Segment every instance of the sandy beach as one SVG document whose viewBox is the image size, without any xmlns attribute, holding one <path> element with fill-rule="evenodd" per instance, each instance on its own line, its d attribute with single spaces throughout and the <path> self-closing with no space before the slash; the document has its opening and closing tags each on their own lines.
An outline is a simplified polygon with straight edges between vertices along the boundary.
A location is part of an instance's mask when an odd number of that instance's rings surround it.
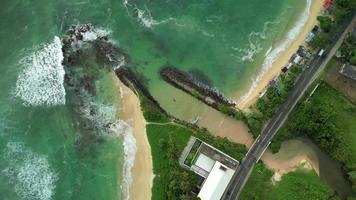
<svg viewBox="0 0 356 200">
<path fill-rule="evenodd" d="M 151 150 L 146 133 L 146 122 L 144 118 L 141 110 L 140 103 L 138 98 L 130 89 L 120 82 L 118 78 L 114 77 L 116 86 L 120 92 L 121 97 L 121 101 L 119 114 L 120 118 L 130 125 L 132 127 L 134 136 L 136 140 L 137 151 L 136 153 L 134 165 L 132 169 L 132 183 L 130 187 L 130 200 L 151 200 L 151 190 L 154 176 L 153 171 Z"/>
<path fill-rule="evenodd" d="M 242 99 L 241 100 L 239 96 L 234 99 L 240 99 L 237 106 L 240 109 L 245 110 L 255 103 L 257 99 L 263 92 L 266 88 L 271 80 L 275 77 L 278 76 L 282 69 L 288 62 L 292 56 L 297 50 L 299 46 L 303 44 L 306 37 L 313 27 L 317 22 L 317 17 L 320 13 L 324 0 L 312 0 L 310 8 L 310 13 L 308 18 L 301 31 L 295 39 L 283 53 L 273 62 L 272 66 L 262 77 L 253 90 L 249 95 Z"/>
</svg>

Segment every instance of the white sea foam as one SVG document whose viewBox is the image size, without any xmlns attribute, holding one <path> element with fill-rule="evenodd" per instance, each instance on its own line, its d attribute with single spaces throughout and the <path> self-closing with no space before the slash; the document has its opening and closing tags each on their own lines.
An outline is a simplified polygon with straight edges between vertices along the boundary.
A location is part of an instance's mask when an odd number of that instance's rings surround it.
<svg viewBox="0 0 356 200">
<path fill-rule="evenodd" d="M 15 95 L 23 100 L 25 105 L 33 106 L 48 105 L 46 106 L 65 104 L 65 97 L 64 78 L 65 72 L 62 65 L 63 57 L 61 40 L 56 36 L 53 42 L 48 44 L 43 45 L 40 49 L 31 54 L 20 61 L 20 66 L 24 69 L 20 73 L 16 82 Z"/>
<path fill-rule="evenodd" d="M 114 105 L 101 103 L 102 102 L 95 102 L 94 99 L 86 94 L 82 94 L 82 98 L 85 99 L 84 103 L 83 104 L 80 108 L 81 116 L 91 121 L 92 124 L 96 126 L 99 130 L 103 130 L 104 127 L 109 123 L 115 120 L 116 116 L 116 108 Z"/>
<path fill-rule="evenodd" d="M 89 31 L 85 31 L 87 32 L 82 33 L 83 39 L 84 42 L 93 41 L 97 39 L 98 38 L 110 35 L 111 33 L 111 31 L 101 28 L 95 28 Z"/>
<path fill-rule="evenodd" d="M 146 7 L 143 9 L 139 8 L 136 4 L 130 4 L 128 0 L 123 0 L 122 3 L 124 7 L 127 11 L 128 15 L 131 16 L 130 11 L 131 11 L 136 15 L 134 15 L 137 21 L 138 22 L 143 26 L 147 28 L 152 28 L 155 26 L 168 23 L 172 21 L 176 22 L 177 26 L 181 24 L 177 23 L 175 18 L 168 18 L 164 20 L 158 21 L 154 19 L 152 15 L 150 10 Z"/>
<path fill-rule="evenodd" d="M 14 185 L 15 191 L 19 197 L 25 200 L 31 200 L 35 199 L 42 200 L 49 200 L 53 197 L 55 188 L 55 184 L 58 178 L 57 175 L 50 166 L 46 156 L 37 154 L 33 152 L 29 149 L 25 147 L 24 143 L 13 142 L 9 142 L 7 145 L 3 155 L 3 160 L 7 163 L 7 167 L 0 172 L 10 179 L 10 183 Z"/>
<path fill-rule="evenodd" d="M 263 50 L 260 43 L 261 40 L 266 39 L 269 26 L 275 24 L 277 24 L 281 21 L 268 21 L 264 23 L 264 25 L 263 30 L 260 32 L 256 32 L 254 31 L 249 34 L 248 39 L 249 43 L 247 48 L 237 48 L 233 46 L 231 48 L 236 51 L 243 54 L 242 56 L 237 56 L 233 54 L 231 55 L 234 57 L 236 57 L 242 61 L 248 61 L 253 62 L 254 60 L 254 56 Z"/>
<path fill-rule="evenodd" d="M 124 158 L 123 175 L 124 173 L 123 180 L 123 184 L 122 188 L 123 188 L 124 199 L 128 200 L 129 198 L 129 189 L 132 182 L 132 168 L 134 165 L 135 157 L 137 149 L 136 145 L 136 141 L 133 135 L 133 132 L 131 127 L 125 122 L 121 120 L 117 120 L 115 123 L 111 124 L 110 129 L 115 136 L 123 138 L 124 152 Z"/>
<path fill-rule="evenodd" d="M 255 79 L 252 80 L 252 84 L 247 93 L 242 96 L 239 100 L 239 101 L 243 101 L 250 96 L 255 89 L 262 78 L 265 74 L 272 66 L 272 65 L 279 57 L 291 44 L 294 40 L 297 35 L 301 32 L 303 27 L 307 21 L 310 14 L 311 2 L 312 4 L 311 0 L 307 0 L 307 5 L 303 12 L 293 27 L 281 41 L 277 47 L 272 49 L 273 50 L 269 50 L 268 54 L 266 54 L 263 64 L 263 66 L 260 72 Z"/>
</svg>

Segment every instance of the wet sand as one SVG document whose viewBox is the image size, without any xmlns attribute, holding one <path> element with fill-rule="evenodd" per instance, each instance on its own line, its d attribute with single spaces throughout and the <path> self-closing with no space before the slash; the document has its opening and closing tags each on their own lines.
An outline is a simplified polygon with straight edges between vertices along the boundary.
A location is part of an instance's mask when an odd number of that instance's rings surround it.
<svg viewBox="0 0 356 200">
<path fill-rule="evenodd" d="M 133 134 L 136 140 L 137 150 L 134 165 L 132 169 L 132 183 L 130 186 L 130 200 L 151 200 L 151 190 L 154 176 L 153 171 L 151 150 L 146 133 L 146 122 L 143 116 L 141 109 L 139 100 L 135 94 L 127 87 L 118 80 L 115 75 L 115 83 L 118 89 L 120 90 L 121 100 L 119 115 L 121 119 L 128 123 L 133 129 Z"/>
<path fill-rule="evenodd" d="M 236 96 L 235 99 L 239 100 L 237 106 L 239 109 L 246 110 L 252 105 L 256 102 L 257 98 L 261 95 L 268 85 L 270 81 L 280 73 L 282 68 L 286 65 L 292 56 L 297 50 L 299 46 L 303 44 L 306 37 L 313 27 L 317 22 L 317 17 L 320 13 L 323 4 L 323 0 L 313 0 L 310 9 L 310 14 L 307 21 L 302 29 L 300 33 L 291 44 L 280 56 L 273 64 L 271 68 L 263 75 L 261 79 L 257 84 L 253 91 L 246 97 L 240 100 L 241 96 Z"/>
</svg>

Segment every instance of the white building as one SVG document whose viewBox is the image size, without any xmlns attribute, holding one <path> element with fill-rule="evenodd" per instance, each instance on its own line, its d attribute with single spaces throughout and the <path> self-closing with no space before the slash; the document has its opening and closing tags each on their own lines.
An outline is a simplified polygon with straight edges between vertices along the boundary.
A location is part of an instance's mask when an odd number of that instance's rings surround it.
<svg viewBox="0 0 356 200">
<path fill-rule="evenodd" d="M 220 200 L 233 175 L 235 171 L 223 164 L 210 158 L 203 154 L 200 154 L 192 168 L 194 168 L 194 171 L 201 175 L 205 176 L 205 181 L 203 182 L 202 187 L 198 195 L 202 200 Z"/>
</svg>

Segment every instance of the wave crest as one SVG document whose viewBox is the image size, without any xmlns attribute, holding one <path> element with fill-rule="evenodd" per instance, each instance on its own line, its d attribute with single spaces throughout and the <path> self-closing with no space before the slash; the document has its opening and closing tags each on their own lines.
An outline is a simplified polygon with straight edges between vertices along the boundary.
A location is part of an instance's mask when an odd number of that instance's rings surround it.
<svg viewBox="0 0 356 200">
<path fill-rule="evenodd" d="M 20 65 L 24 69 L 19 75 L 16 84 L 15 95 L 23 100 L 25 106 L 35 106 L 46 105 L 48 106 L 65 104 L 65 97 L 64 78 L 65 72 L 62 63 L 63 59 L 62 46 L 60 38 L 56 36 L 53 42 L 42 46 L 39 50 L 21 60 Z"/>
<path fill-rule="evenodd" d="M 1 173 L 8 177 L 12 185 L 13 183 L 15 187 L 15 191 L 22 199 L 29 200 L 37 199 L 40 200 L 50 200 L 54 194 L 55 186 L 55 182 L 58 180 L 57 175 L 51 168 L 46 156 L 39 155 L 26 148 L 23 143 L 15 142 L 8 142 L 6 148 L 3 158 L 8 165 L 8 167 L 2 170 Z"/>
<path fill-rule="evenodd" d="M 134 165 L 135 157 L 137 149 L 136 145 L 136 141 L 133 135 L 133 131 L 131 127 L 125 122 L 122 120 L 118 120 L 110 125 L 110 129 L 113 134 L 118 137 L 123 137 L 124 155 L 123 180 L 123 184 L 122 188 L 123 188 L 124 199 L 129 199 L 129 189 L 132 182 L 132 174 L 131 170 Z"/>
</svg>

